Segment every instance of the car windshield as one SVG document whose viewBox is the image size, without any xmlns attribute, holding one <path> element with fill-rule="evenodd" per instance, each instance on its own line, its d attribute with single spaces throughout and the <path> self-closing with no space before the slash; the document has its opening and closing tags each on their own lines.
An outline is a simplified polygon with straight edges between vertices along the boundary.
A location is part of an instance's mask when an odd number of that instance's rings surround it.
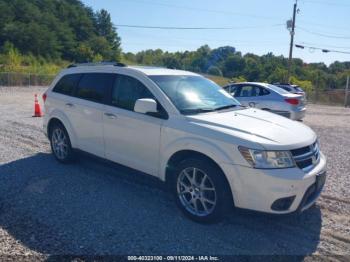
<svg viewBox="0 0 350 262">
<path fill-rule="evenodd" d="M 276 92 L 282 95 L 285 94 L 289 94 L 289 92 L 280 87 L 274 85 L 268 84 L 266 84 L 267 87 Z"/>
<path fill-rule="evenodd" d="M 169 98 L 179 111 L 183 114 L 195 114 L 232 108 L 240 106 L 239 102 L 231 96 L 222 88 L 213 82 L 203 77 L 199 76 L 166 75 L 157 75 L 155 76 L 149 76 Z"/>
</svg>

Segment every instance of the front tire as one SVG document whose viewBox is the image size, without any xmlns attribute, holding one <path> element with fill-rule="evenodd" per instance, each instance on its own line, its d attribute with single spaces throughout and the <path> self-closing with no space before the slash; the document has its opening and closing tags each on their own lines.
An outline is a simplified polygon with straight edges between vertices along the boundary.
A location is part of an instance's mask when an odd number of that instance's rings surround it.
<svg viewBox="0 0 350 262">
<path fill-rule="evenodd" d="M 55 123 L 50 130 L 50 139 L 51 149 L 53 154 L 58 161 L 62 163 L 69 163 L 73 161 L 74 157 L 74 153 L 71 144 L 69 136 L 66 130 L 62 124 L 60 123 Z"/>
<path fill-rule="evenodd" d="M 211 223 L 219 221 L 223 218 L 225 212 L 229 211 L 230 203 L 231 199 L 228 184 L 221 170 L 213 163 L 203 158 L 191 158 L 183 161 L 177 166 L 171 184 L 176 203 L 182 212 L 188 217 L 196 222 L 205 223 Z"/>
</svg>

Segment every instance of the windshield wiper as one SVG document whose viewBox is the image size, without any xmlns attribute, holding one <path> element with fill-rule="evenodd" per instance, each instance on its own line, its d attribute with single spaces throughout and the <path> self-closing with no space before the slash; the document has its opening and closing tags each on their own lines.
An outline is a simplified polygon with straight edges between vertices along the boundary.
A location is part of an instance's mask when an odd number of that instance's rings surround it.
<svg viewBox="0 0 350 262">
<path fill-rule="evenodd" d="M 223 106 L 213 109 L 216 111 L 218 111 L 231 108 L 237 107 L 239 105 L 231 104 L 232 105 Z"/>
<path fill-rule="evenodd" d="M 181 112 L 183 114 L 193 114 L 204 113 L 211 112 L 215 111 L 215 109 L 205 108 L 198 108 L 194 109 L 182 109 Z"/>
</svg>

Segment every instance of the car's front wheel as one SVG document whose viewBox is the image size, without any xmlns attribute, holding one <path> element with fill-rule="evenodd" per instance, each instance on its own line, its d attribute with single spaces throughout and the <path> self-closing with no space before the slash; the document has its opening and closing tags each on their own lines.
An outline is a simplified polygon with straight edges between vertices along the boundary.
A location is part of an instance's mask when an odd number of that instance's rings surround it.
<svg viewBox="0 0 350 262">
<path fill-rule="evenodd" d="M 64 163 L 68 163 L 72 161 L 74 157 L 74 153 L 71 144 L 69 136 L 66 130 L 62 124 L 58 123 L 57 123 L 55 124 L 54 124 L 50 131 L 50 142 L 52 151 L 56 159 L 60 162 Z"/>
<path fill-rule="evenodd" d="M 230 206 L 229 204 L 231 199 L 227 183 L 221 170 L 216 165 L 205 159 L 197 158 L 183 160 L 176 169 L 175 174 L 175 178 L 172 183 L 173 191 L 175 198 L 177 204 L 186 216 L 198 222 L 208 223 L 209 222 L 215 222 L 221 219 Z"/>
</svg>

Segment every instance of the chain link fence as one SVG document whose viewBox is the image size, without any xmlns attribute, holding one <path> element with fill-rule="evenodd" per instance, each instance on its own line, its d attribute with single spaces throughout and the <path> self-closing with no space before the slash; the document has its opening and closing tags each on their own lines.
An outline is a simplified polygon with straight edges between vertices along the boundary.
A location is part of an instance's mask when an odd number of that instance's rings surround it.
<svg viewBox="0 0 350 262">
<path fill-rule="evenodd" d="M 12 72 L 11 72 L 1 72 L 0 75 L 0 86 L 29 86 L 27 87 L 34 86 L 49 86 L 53 80 L 55 76 L 56 75 L 42 74 L 18 73 Z"/>
<path fill-rule="evenodd" d="M 341 89 L 323 90 L 317 90 L 317 89 L 307 94 L 307 101 L 310 103 L 319 104 L 330 105 L 345 106 L 350 106 L 350 96 L 348 93 L 348 102 L 347 100 L 346 102 L 346 97 L 347 93 L 345 89 Z M 347 105 L 345 103 L 347 102 Z"/>
<path fill-rule="evenodd" d="M 34 74 L 26 73 L 4 72 L 0 72 L 0 86 L 9 86 L 7 87 L 16 86 L 49 86 L 55 77 L 55 75 L 47 74 Z M 345 103 L 346 99 L 345 98 L 347 93 L 345 89 L 319 90 L 316 88 L 314 91 L 307 94 L 307 101 L 311 103 L 329 105 L 346 106 Z M 350 106 L 350 94 L 348 94 L 348 100 L 347 106 Z"/>
</svg>

